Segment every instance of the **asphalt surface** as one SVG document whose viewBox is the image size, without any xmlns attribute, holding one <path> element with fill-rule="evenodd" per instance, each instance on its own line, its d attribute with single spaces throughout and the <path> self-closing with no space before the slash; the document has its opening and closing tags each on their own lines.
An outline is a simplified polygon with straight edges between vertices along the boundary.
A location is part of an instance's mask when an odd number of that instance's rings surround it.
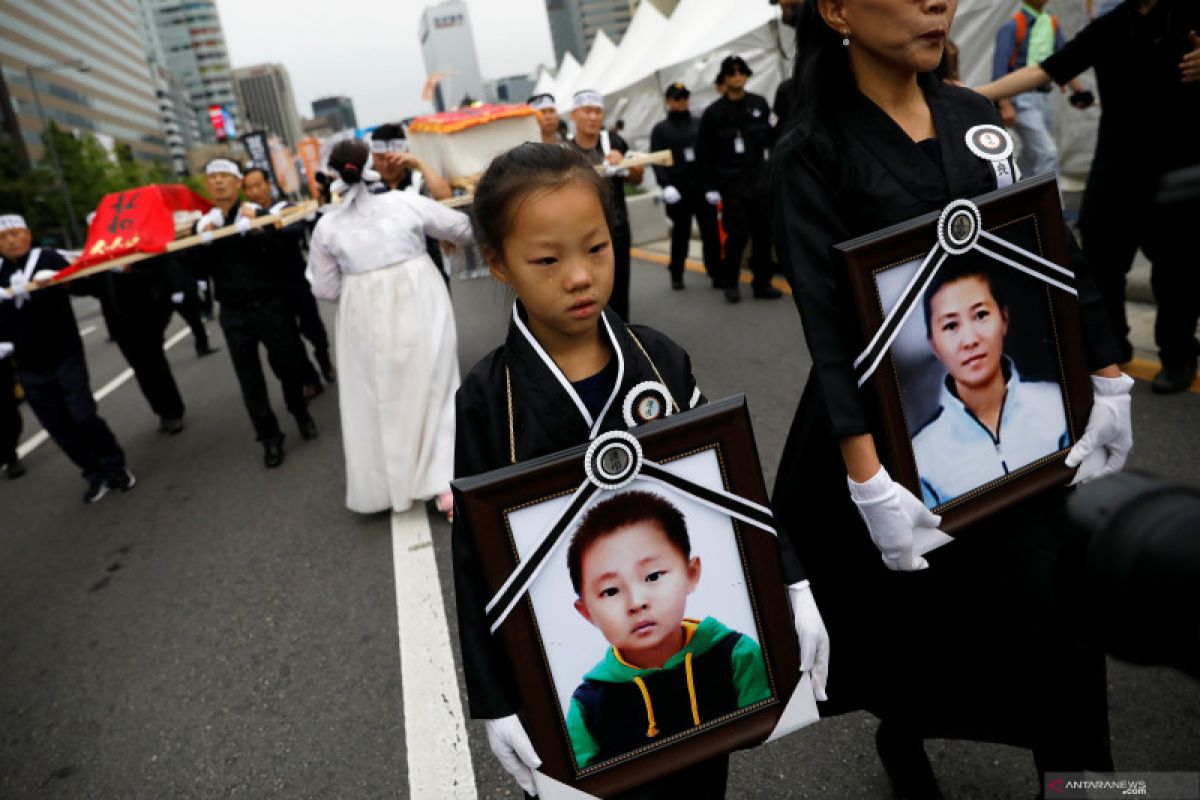
<svg viewBox="0 0 1200 800">
<path fill-rule="evenodd" d="M 189 337 L 168 352 L 188 408 L 186 431 L 164 437 L 132 380 L 101 402 L 101 411 L 126 450 L 140 484 L 133 490 L 85 507 L 78 472 L 49 441 L 26 457 L 29 474 L 17 482 L 0 481 L 0 798 L 153 798 L 176 797 L 337 798 L 410 797 L 407 754 L 425 731 L 406 731 L 389 514 L 361 517 L 346 511 L 336 390 L 311 404 L 322 437 L 301 442 L 274 386 L 275 408 L 288 435 L 286 463 L 278 470 L 264 470 L 226 353 L 197 360 Z M 687 273 L 688 290 L 673 293 L 662 265 L 634 262 L 632 316 L 669 334 L 689 350 L 701 387 L 710 398 L 746 393 L 769 486 L 809 364 L 797 315 L 789 299 L 727 305 L 700 274 Z M 891 797 L 890 787 L 873 750 L 874 719 L 864 713 L 823 721 L 771 745 L 733 755 L 729 796 L 757 798 Z M 1200 687 L 1173 671 L 1110 663 L 1110 699 L 1114 754 L 1120 770 L 1200 770 Z M 1200 395 L 1156 397 L 1139 381 L 1134 398 L 1135 442 L 1131 465 L 1200 486 L 1195 447 Z M 1032 797 L 1040 789 L 1030 755 L 1012 747 L 934 740 L 927 747 L 947 797 Z M 501 288 L 485 278 L 453 284 L 463 370 L 502 340 L 510 302 Z M 106 335 L 94 303 L 80 302 L 78 310 L 89 362 L 95 389 L 127 366 Z M 521 796 L 490 755 L 481 723 L 466 723 L 478 794 L 483 798 Z M 430 510 L 433 542 L 452 640 L 456 642 L 447 524 Z M 39 428 L 25 408 L 26 438 Z M 1037 656 L 1013 654 L 1034 668 Z"/>
</svg>

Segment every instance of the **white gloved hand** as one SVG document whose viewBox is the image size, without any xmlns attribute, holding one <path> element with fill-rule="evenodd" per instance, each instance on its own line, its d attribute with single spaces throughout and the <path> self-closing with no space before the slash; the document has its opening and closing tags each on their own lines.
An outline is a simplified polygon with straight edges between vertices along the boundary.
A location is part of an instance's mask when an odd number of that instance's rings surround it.
<svg viewBox="0 0 1200 800">
<path fill-rule="evenodd" d="M 721 194 L 717 191 L 709 191 L 705 193 L 704 197 L 707 203 L 714 206 L 720 204 L 722 200 Z"/>
<path fill-rule="evenodd" d="M 197 226 L 197 232 L 201 234 L 213 230 L 223 227 L 225 224 L 225 216 L 219 207 L 214 207 L 199 219 Z"/>
<path fill-rule="evenodd" d="M 516 715 L 510 715 L 499 719 L 485 720 L 485 727 L 490 748 L 504 769 L 513 776 L 524 791 L 532 795 L 537 795 L 532 772 L 541 765 L 541 760 L 537 755 L 522 724 Z"/>
<path fill-rule="evenodd" d="M 682 198 L 681 194 L 678 189 L 673 186 L 669 185 L 662 188 L 661 195 L 664 202 L 669 205 L 672 205 L 679 202 Z"/>
<path fill-rule="evenodd" d="M 28 280 L 22 271 L 17 271 L 11 276 L 10 283 L 10 294 L 12 298 L 16 299 L 18 307 L 26 300 L 30 297 L 28 289 Z"/>
<path fill-rule="evenodd" d="M 800 647 L 801 663 L 801 671 L 810 673 L 815 698 L 824 702 L 828 699 L 825 690 L 828 678 L 830 649 L 828 633 L 813 596 L 808 579 L 788 586 L 795 627 Z"/>
<path fill-rule="evenodd" d="M 235 220 L 234 227 L 239 234 L 244 235 L 251 230 L 251 221 L 248 217 L 240 216 Z"/>
<path fill-rule="evenodd" d="M 892 480 L 882 465 L 879 471 L 865 483 L 857 483 L 848 477 L 850 495 L 865 522 L 872 540 L 881 553 L 885 565 L 890 569 L 900 571 L 913 571 L 928 568 L 927 560 L 914 554 L 914 531 L 923 529 L 943 535 L 937 528 L 942 519 L 928 510 L 922 501 L 905 488 Z"/>
<path fill-rule="evenodd" d="M 33 280 L 41 283 L 48 282 L 57 274 L 57 270 L 46 269 L 36 271 L 33 276 Z"/>
<path fill-rule="evenodd" d="M 0 342 L 0 360 L 5 359 L 12 355 L 15 349 L 13 342 Z"/>
<path fill-rule="evenodd" d="M 204 280 L 197 280 L 197 286 L 200 292 L 208 292 L 208 282 Z"/>
<path fill-rule="evenodd" d="M 1119 471 L 1123 466 L 1132 447 L 1131 392 L 1134 380 L 1123 372 L 1119 378 L 1091 377 L 1094 393 L 1094 401 L 1084 433 L 1069 452 L 1064 465 L 1070 468 L 1079 467 L 1072 484 L 1081 483 Z"/>
<path fill-rule="evenodd" d="M 185 297 L 184 292 L 181 291 L 170 294 L 170 300 L 173 305 L 180 305 L 184 303 Z"/>
</svg>

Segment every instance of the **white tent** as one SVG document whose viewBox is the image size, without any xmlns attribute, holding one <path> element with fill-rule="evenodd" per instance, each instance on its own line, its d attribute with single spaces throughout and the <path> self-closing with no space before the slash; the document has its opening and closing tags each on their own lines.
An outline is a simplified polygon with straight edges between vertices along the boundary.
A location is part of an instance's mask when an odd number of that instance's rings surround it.
<svg viewBox="0 0 1200 800">
<path fill-rule="evenodd" d="M 570 52 L 566 52 L 555 75 L 554 87 L 551 91 L 560 107 L 561 105 L 564 91 L 573 87 L 576 79 L 582 70 L 581 66 Z"/>
<path fill-rule="evenodd" d="M 573 94 L 577 91 L 585 89 L 595 89 L 611 66 L 618 49 L 601 29 L 595 36 L 592 47 L 580 71 L 571 86 L 565 86 L 561 81 L 557 87 L 559 93 L 556 96 L 557 106 L 560 113 L 570 112 Z"/>
<path fill-rule="evenodd" d="M 550 92 L 552 92 L 555 85 L 555 78 L 553 73 L 544 66 L 540 66 L 536 83 L 532 93 L 534 95 Z"/>
<path fill-rule="evenodd" d="M 652 3 L 643 2 L 638 7 L 617 49 L 609 69 L 596 88 L 604 94 L 614 93 L 635 83 L 643 74 L 643 65 L 653 61 L 655 51 L 661 46 L 669 21 Z"/>
</svg>

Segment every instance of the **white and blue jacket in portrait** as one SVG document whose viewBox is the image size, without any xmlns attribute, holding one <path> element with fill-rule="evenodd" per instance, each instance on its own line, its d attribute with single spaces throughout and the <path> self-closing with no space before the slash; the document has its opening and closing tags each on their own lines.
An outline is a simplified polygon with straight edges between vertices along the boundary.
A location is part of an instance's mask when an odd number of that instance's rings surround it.
<svg viewBox="0 0 1200 800">
<path fill-rule="evenodd" d="M 1070 445 L 1061 389 L 1056 383 L 1023 381 L 1006 355 L 1002 366 L 1008 376 L 997 436 L 984 426 L 955 394 L 950 376 L 945 377 L 941 384 L 939 412 L 917 432 L 912 441 L 924 501 L 928 508 L 933 508 Z"/>
</svg>

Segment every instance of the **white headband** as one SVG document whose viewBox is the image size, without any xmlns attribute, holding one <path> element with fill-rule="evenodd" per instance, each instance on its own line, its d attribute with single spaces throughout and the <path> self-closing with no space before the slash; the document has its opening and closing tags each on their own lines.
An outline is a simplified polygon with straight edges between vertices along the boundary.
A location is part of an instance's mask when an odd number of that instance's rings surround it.
<svg viewBox="0 0 1200 800">
<path fill-rule="evenodd" d="M 7 214 L 5 215 L 0 215 L 0 231 L 14 229 L 29 229 L 23 217 L 17 214 Z"/>
<path fill-rule="evenodd" d="M 553 96 L 549 94 L 541 94 L 531 100 L 528 104 L 532 109 L 537 110 L 552 109 L 556 107 L 555 100 Z"/>
<path fill-rule="evenodd" d="M 578 92 L 574 95 L 572 108 L 573 110 L 585 107 L 604 107 L 604 100 L 603 95 L 594 90 L 583 90 Z"/>
<path fill-rule="evenodd" d="M 395 152 L 402 153 L 410 151 L 409 144 L 407 139 L 379 140 L 372 139 L 370 143 L 370 149 L 372 153 L 380 153 Z"/>
<path fill-rule="evenodd" d="M 227 159 L 215 159 L 206 166 L 205 171 L 206 175 L 210 175 L 220 173 L 227 173 L 239 178 L 243 177 L 242 173 L 236 163 Z"/>
</svg>

